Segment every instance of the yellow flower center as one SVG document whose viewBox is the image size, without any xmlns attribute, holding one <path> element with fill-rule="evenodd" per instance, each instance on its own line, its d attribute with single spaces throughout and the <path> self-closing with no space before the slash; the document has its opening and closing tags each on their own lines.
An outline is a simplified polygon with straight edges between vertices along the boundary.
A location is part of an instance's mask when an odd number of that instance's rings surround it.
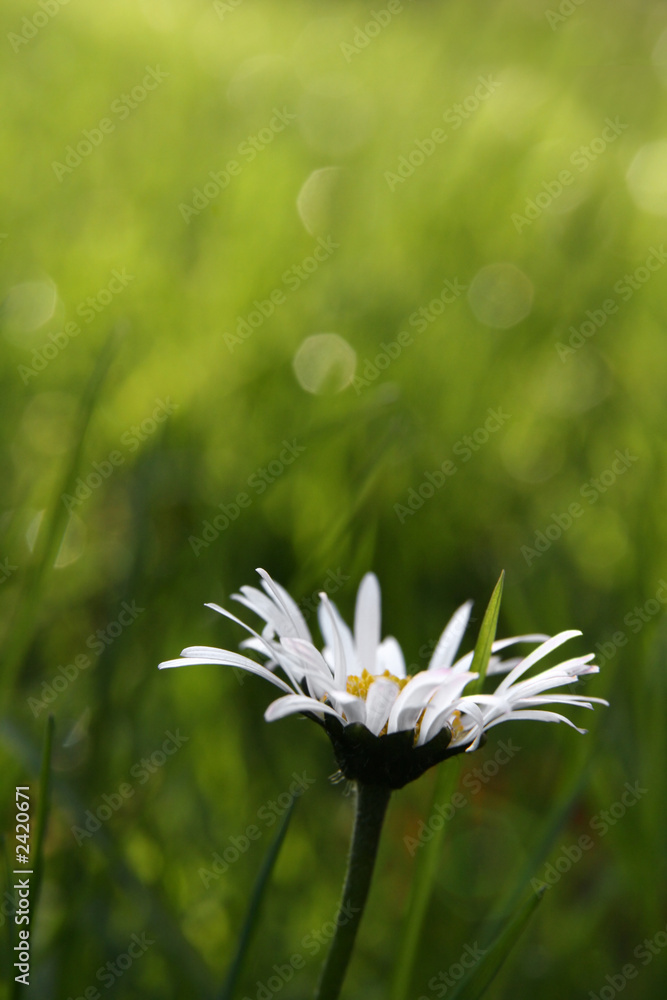
<svg viewBox="0 0 667 1000">
<path fill-rule="evenodd" d="M 450 728 L 452 731 L 452 739 L 456 739 L 462 735 L 465 730 L 461 721 L 461 712 L 457 710 L 453 713 L 453 717 L 450 723 Z"/>
<path fill-rule="evenodd" d="M 354 675 L 347 677 L 347 692 L 365 700 L 367 696 L 371 684 L 380 677 L 382 677 L 390 680 L 398 686 L 400 691 L 404 688 L 410 678 L 406 677 L 401 679 L 396 677 L 386 670 L 380 675 L 372 675 L 364 668 L 361 677 Z"/>
</svg>

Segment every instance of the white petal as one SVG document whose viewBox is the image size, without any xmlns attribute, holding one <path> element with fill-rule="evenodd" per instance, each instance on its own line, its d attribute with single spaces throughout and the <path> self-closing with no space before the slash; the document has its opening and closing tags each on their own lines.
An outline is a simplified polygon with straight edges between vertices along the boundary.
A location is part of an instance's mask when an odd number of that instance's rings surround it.
<svg viewBox="0 0 667 1000">
<path fill-rule="evenodd" d="M 543 642 L 549 639 L 549 636 L 542 634 L 528 634 L 494 641 L 491 648 L 491 652 L 495 653 L 512 645 L 524 642 Z M 521 662 L 522 658 L 518 661 L 513 660 L 509 661 L 504 661 L 491 657 L 487 671 L 487 674 L 491 674 L 505 672 L 513 667 L 517 662 Z M 453 669 L 457 671 L 469 669 L 473 661 L 474 651 L 471 651 L 455 663 Z"/>
<path fill-rule="evenodd" d="M 282 604 L 286 610 L 290 620 L 296 628 L 299 637 L 312 642 L 312 637 L 304 616 L 299 606 L 286 589 L 281 584 L 276 581 L 271 580 L 272 585 L 277 591 L 282 601 Z"/>
<path fill-rule="evenodd" d="M 305 672 L 310 672 L 318 674 L 331 685 L 334 684 L 331 669 L 321 654 L 312 643 L 302 639 L 285 637 L 281 641 L 280 646 L 296 659 Z"/>
<path fill-rule="evenodd" d="M 251 647 L 252 640 L 242 640 L 241 646 L 247 645 L 249 648 L 253 648 L 267 656 L 272 657 L 275 644 L 271 639 L 264 635 L 260 636 L 255 630 L 233 614 L 224 608 L 212 602 L 209 602 L 204 605 L 210 608 L 230 620 L 239 625 L 253 636 L 254 641 Z M 268 626 L 265 631 L 269 631 Z"/>
<path fill-rule="evenodd" d="M 332 715 L 344 722 L 340 714 L 331 707 L 311 698 L 305 696 L 292 694 L 278 699 L 270 704 L 264 713 L 265 721 L 271 722 L 291 714 L 306 712 L 312 712 L 318 715 L 322 713 Z"/>
<path fill-rule="evenodd" d="M 479 675 L 471 672 L 463 674 L 455 673 L 450 670 L 447 677 L 436 691 L 430 703 L 434 708 L 439 709 L 448 701 L 459 698 L 465 687 L 472 681 L 477 679 Z"/>
<path fill-rule="evenodd" d="M 406 677 L 406 669 L 404 656 L 400 644 L 392 635 L 384 639 L 380 644 L 378 648 L 377 658 L 377 668 L 379 675 L 386 670 L 397 678 L 402 679 Z"/>
<path fill-rule="evenodd" d="M 484 734 L 484 720 L 482 712 L 475 708 L 466 712 L 462 719 L 471 720 L 472 725 L 468 726 L 465 722 L 463 732 L 458 736 L 453 739 L 451 745 L 452 747 L 464 745 L 474 736 L 472 743 L 466 748 L 466 752 L 472 752 L 477 749 Z"/>
<path fill-rule="evenodd" d="M 555 699 L 556 701 L 574 705 L 586 705 L 588 708 L 588 703 L 592 703 L 604 705 L 608 707 L 610 703 L 605 699 L 600 697 L 577 695 L 564 695 Z M 544 695 L 532 699 L 533 701 L 546 703 L 555 701 L 548 695 Z"/>
<path fill-rule="evenodd" d="M 459 704 L 463 690 L 468 683 L 476 678 L 477 674 L 468 673 L 463 675 L 455 674 L 450 681 L 435 693 L 426 709 L 420 730 L 420 738 L 423 734 L 423 742 L 427 742 L 432 738 L 442 729 L 444 724 L 448 721 Z"/>
<path fill-rule="evenodd" d="M 209 607 L 235 623 L 240 625 L 253 636 L 258 643 L 263 643 L 266 649 L 266 654 L 270 657 L 275 657 L 278 653 L 278 661 L 280 665 L 285 672 L 293 686 L 297 691 L 301 691 L 300 682 L 301 677 L 295 674 L 292 668 L 292 665 L 288 659 L 284 657 L 280 658 L 279 653 L 280 647 L 261 636 L 253 629 L 243 622 L 230 612 L 215 603 L 207 603 L 205 606 Z"/>
<path fill-rule="evenodd" d="M 487 676 L 492 676 L 504 673 L 507 673 L 522 661 L 523 657 L 513 657 L 507 660 L 503 660 L 495 655 L 491 655 L 489 661 L 487 668 Z"/>
<path fill-rule="evenodd" d="M 356 647 L 361 668 L 366 670 L 373 676 L 376 672 L 376 656 L 381 634 L 381 600 L 379 584 L 376 576 L 372 573 L 368 573 L 363 577 L 358 590 L 355 612 L 355 625 L 354 630 Z"/>
<path fill-rule="evenodd" d="M 529 710 L 518 710 L 503 715 L 484 725 L 487 730 L 496 725 L 506 721 L 519 720 L 528 720 L 550 722 L 563 722 L 580 733 L 585 735 L 587 730 L 581 729 L 574 724 L 571 720 L 557 713 L 547 711 Z"/>
<path fill-rule="evenodd" d="M 395 732 L 412 728 L 424 708 L 433 694 L 450 675 L 449 671 L 422 671 L 412 677 L 399 694 L 392 708 L 389 719 L 388 732 Z"/>
<path fill-rule="evenodd" d="M 494 641 L 492 645 L 492 652 L 496 652 L 515 644 L 527 642 L 536 642 L 540 643 L 548 641 L 551 637 L 548 635 L 540 633 L 531 633 L 507 638 Z"/>
<path fill-rule="evenodd" d="M 239 668 L 262 677 L 283 690 L 293 695 L 294 689 L 289 687 L 283 680 L 274 674 L 263 665 L 259 664 L 240 654 L 210 647 L 199 647 L 204 651 L 201 656 L 173 659 L 158 664 L 160 669 L 177 667 L 187 665 L 222 664 Z M 204 652 L 208 649 L 212 650 L 210 653 Z"/>
<path fill-rule="evenodd" d="M 261 638 L 250 637 L 250 638 L 243 640 L 239 643 L 239 648 L 246 649 L 251 649 L 267 657 L 271 656 L 269 651 L 271 646 L 271 641 Z"/>
<path fill-rule="evenodd" d="M 366 726 L 374 735 L 378 735 L 387 722 L 391 709 L 399 692 L 398 685 L 386 678 L 379 678 L 370 685 L 366 699 Z"/>
<path fill-rule="evenodd" d="M 310 660 L 300 654 L 296 654 L 284 648 L 282 644 L 294 642 L 305 642 L 305 640 L 298 640 L 285 638 L 280 645 L 276 645 L 276 659 L 286 673 L 298 676 L 301 684 L 299 691 L 320 700 L 330 691 L 333 683 L 330 669 L 324 672 L 321 659 L 314 657 Z"/>
<path fill-rule="evenodd" d="M 295 631 L 284 611 L 266 593 L 250 586 L 243 586 L 240 593 L 231 595 L 232 599 L 243 605 L 265 620 L 271 631 L 279 635 L 296 635 Z"/>
<path fill-rule="evenodd" d="M 293 626 L 296 636 L 308 641 L 312 641 L 310 633 L 301 611 L 291 596 L 281 585 L 274 581 L 265 570 L 258 567 L 257 571 L 262 579 L 262 585 L 269 595 L 274 598 L 278 606 L 282 609 Z"/>
<path fill-rule="evenodd" d="M 327 595 L 324 592 L 320 594 L 321 605 L 324 610 L 324 615 L 329 617 L 333 642 L 332 643 L 334 677 L 336 689 L 342 691 L 346 689 L 346 684 L 348 673 L 343 644 L 331 606 Z"/>
<path fill-rule="evenodd" d="M 390 715 L 388 732 L 397 732 L 414 728 L 421 713 L 438 699 L 440 707 L 458 698 L 466 684 L 478 676 L 474 674 L 455 675 L 450 669 L 443 669 L 435 671 L 424 671 L 414 676 L 403 689 L 398 697 Z"/>
<path fill-rule="evenodd" d="M 551 689 L 575 684 L 579 678 L 579 670 L 575 667 L 569 667 L 565 663 L 526 679 L 519 681 L 506 690 L 507 696 L 512 700 L 532 696 Z M 568 663 L 579 663 L 581 667 L 581 672 L 585 672 L 586 664 L 581 665 L 581 661 L 568 661 Z"/>
<path fill-rule="evenodd" d="M 523 698 L 513 706 L 513 710 L 536 707 L 552 704 L 570 705 L 576 707 L 580 707 L 592 710 L 593 706 L 591 703 L 592 699 L 586 700 L 583 696 L 574 701 L 575 696 L 544 695 L 533 697 Z"/>
<path fill-rule="evenodd" d="M 473 601 L 468 601 L 458 608 L 443 631 L 430 661 L 427 669 L 439 669 L 444 667 L 449 668 L 453 662 L 468 624 L 473 605 Z"/>
<path fill-rule="evenodd" d="M 344 691 L 331 691 L 326 695 L 336 710 L 337 709 L 339 713 L 344 714 L 346 719 L 349 724 L 356 723 L 366 724 L 366 702 L 361 698 Z"/>
<path fill-rule="evenodd" d="M 328 648 L 333 649 L 334 637 L 331 621 L 332 617 L 335 620 L 339 635 L 343 645 L 344 655 L 347 668 L 347 676 L 359 675 L 361 672 L 351 630 L 343 620 L 335 604 L 329 600 L 328 605 L 330 613 L 327 612 L 322 601 L 318 606 L 318 618 L 323 637 Z"/>
<path fill-rule="evenodd" d="M 256 630 L 249 626 L 239 618 L 216 603 L 212 602 L 207 602 L 204 606 L 213 610 L 239 625 L 254 636 L 258 636 Z"/>
<path fill-rule="evenodd" d="M 539 647 L 533 651 L 505 677 L 497 689 L 498 694 L 502 693 L 537 662 L 559 646 L 571 638 L 583 634 L 577 630 L 569 630 L 560 633 L 544 642 Z"/>
<path fill-rule="evenodd" d="M 464 713 L 460 706 L 455 703 L 450 709 L 450 715 L 442 715 L 438 720 L 437 726 L 431 723 L 430 727 L 421 726 L 418 745 L 423 745 L 438 734 L 446 726 L 451 725 L 454 721 L 454 713 L 457 709 L 462 714 L 459 723 L 459 738 L 452 737 L 450 747 L 461 746 L 474 740 L 473 747 L 477 747 L 484 731 L 484 720 L 482 711 L 474 704 L 470 704 Z"/>
</svg>

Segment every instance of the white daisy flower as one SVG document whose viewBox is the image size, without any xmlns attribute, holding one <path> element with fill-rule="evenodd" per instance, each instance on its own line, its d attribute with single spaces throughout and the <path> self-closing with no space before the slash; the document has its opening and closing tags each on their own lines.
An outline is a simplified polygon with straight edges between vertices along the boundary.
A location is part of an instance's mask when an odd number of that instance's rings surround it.
<svg viewBox="0 0 667 1000">
<path fill-rule="evenodd" d="M 326 644 L 319 651 L 299 607 L 290 595 L 263 570 L 258 568 L 262 590 L 247 586 L 232 597 L 265 621 L 261 634 L 215 603 L 206 605 L 245 628 L 251 636 L 240 644 L 265 658 L 264 664 L 236 652 L 205 646 L 186 647 L 179 658 L 160 663 L 160 669 L 193 664 L 225 664 L 262 676 L 284 693 L 265 710 L 267 722 L 301 712 L 323 726 L 330 736 L 341 772 L 348 778 L 399 788 L 448 756 L 477 749 L 490 728 L 509 719 L 563 722 L 584 733 L 562 714 L 544 709 L 549 703 L 593 709 L 593 702 L 608 704 L 603 699 L 562 692 L 544 693 L 574 683 L 580 676 L 599 672 L 591 654 L 570 659 L 524 680 L 531 667 L 580 631 L 568 630 L 551 637 L 537 633 L 494 641 L 486 675 L 507 674 L 493 693 L 463 693 L 479 674 L 470 672 L 474 652 L 455 660 L 472 611 L 471 600 L 460 607 L 445 627 L 426 670 L 407 676 L 402 648 L 392 635 L 381 640 L 381 603 L 379 582 L 372 572 L 364 577 L 358 590 L 353 633 L 325 593 L 320 594 L 319 625 Z M 504 660 L 494 654 L 520 643 L 540 643 L 527 657 Z"/>
</svg>

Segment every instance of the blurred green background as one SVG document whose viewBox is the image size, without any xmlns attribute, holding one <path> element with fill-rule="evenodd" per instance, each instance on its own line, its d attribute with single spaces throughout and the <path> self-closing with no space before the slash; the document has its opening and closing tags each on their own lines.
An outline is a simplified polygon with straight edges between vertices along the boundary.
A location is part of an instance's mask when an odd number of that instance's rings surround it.
<svg viewBox="0 0 667 1000">
<path fill-rule="evenodd" d="M 335 765 L 324 734 L 294 718 L 267 727 L 261 713 L 274 694 L 258 679 L 238 680 L 228 668 L 198 667 L 158 674 L 156 664 L 194 643 L 235 648 L 241 631 L 202 606 L 223 603 L 262 565 L 301 602 L 315 631 L 314 597 L 325 585 L 349 621 L 360 576 L 372 567 L 383 587 L 384 632 L 397 635 L 414 669 L 421 669 L 453 608 L 474 596 L 477 612 L 467 649 L 501 568 L 508 573 L 498 634 L 582 628 L 571 654 L 595 649 L 603 670 L 581 690 L 609 698 L 612 707 L 576 719 L 590 734 L 536 724 L 504 726 L 461 770 L 480 768 L 510 737 L 522 750 L 469 800 L 450 822 L 411 984 L 413 998 L 445 995 L 435 978 L 479 938 L 486 918 L 520 883 L 563 867 L 489 997 L 598 995 L 628 962 L 638 967 L 631 996 L 653 998 L 667 968 L 661 945 L 646 964 L 634 949 L 665 930 L 665 449 L 667 138 L 664 132 L 667 22 L 661 3 L 420 2 L 332 3 L 178 0 L 4 2 L 2 12 L 0 280 L 3 693 L 0 761 L 7 862 L 14 851 L 14 785 L 30 784 L 36 809 L 40 750 L 49 711 L 55 715 L 54 798 L 45 845 L 46 871 L 33 934 L 33 984 L 19 995 L 51 1000 L 85 995 L 152 998 L 215 997 L 224 978 L 253 881 L 276 828 L 271 806 L 299 774 L 314 780 L 298 805 L 237 994 L 255 1000 L 273 970 L 298 952 L 307 959 L 283 995 L 310 997 L 324 953 L 302 943 L 334 914 L 352 817 L 350 798 L 327 780 Z M 344 995 L 385 998 L 416 858 L 405 847 L 428 815 L 435 772 L 393 796 L 371 899 Z M 254 824 L 262 835 L 223 872 L 209 878 L 215 860 Z M 153 942 L 120 976 L 97 974 L 127 950 L 134 933 Z M 595 843 L 569 870 L 562 853 L 586 833 Z M 635 806 L 619 807 L 626 782 L 646 790 Z M 9 896 L 2 895 L 3 962 L 7 959 Z M 95 832 L 80 833 L 98 810 L 111 814 Z M 183 740 L 175 753 L 161 750 L 170 733 Z"/>
</svg>

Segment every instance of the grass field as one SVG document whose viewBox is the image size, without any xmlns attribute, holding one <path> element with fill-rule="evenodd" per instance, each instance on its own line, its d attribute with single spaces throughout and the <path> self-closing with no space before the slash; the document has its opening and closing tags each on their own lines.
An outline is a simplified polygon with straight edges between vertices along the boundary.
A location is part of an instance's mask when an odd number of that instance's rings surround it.
<svg viewBox="0 0 667 1000">
<path fill-rule="evenodd" d="M 267 980 L 296 954 L 304 960 L 281 994 L 299 1000 L 313 993 L 344 869 L 352 812 L 324 734 L 295 718 L 267 725 L 261 716 L 272 695 L 262 682 L 213 665 L 159 673 L 156 665 L 194 643 L 236 648 L 241 631 L 209 610 L 265 568 L 295 596 L 316 631 L 316 594 L 325 587 L 349 621 L 359 580 L 371 568 L 383 584 L 384 631 L 398 637 L 414 670 L 423 668 L 450 613 L 470 596 L 476 600 L 469 650 L 500 570 L 507 572 L 499 635 L 581 628 L 574 654 L 595 651 L 602 671 L 581 689 L 611 703 L 575 720 L 590 732 L 518 722 L 493 731 L 485 748 L 455 767 L 464 804 L 449 819 L 410 983 L 402 1000 L 447 996 L 446 973 L 482 936 L 490 918 L 540 882 L 548 888 L 488 997 L 613 997 L 653 998 L 667 976 L 665 737 L 667 565 L 665 507 L 665 282 L 667 20 L 661 3 L 416 2 L 333 3 L 179 0 L 103 3 L 5 0 L 0 18 L 4 93 L 0 149 L 1 506 L 0 595 L 3 647 L 0 765 L 5 852 L 0 913 L 4 964 L 13 948 L 14 787 L 30 786 L 34 848 L 42 747 L 49 713 L 55 717 L 52 805 L 43 842 L 43 879 L 31 926 L 31 986 L 17 988 L 7 961 L 2 996 L 62 1000 L 86 996 L 211 1000 L 220 994 L 253 884 L 298 779 L 298 801 L 239 983 L 238 999 L 267 1000 Z M 410 885 L 426 839 L 436 770 L 392 798 L 372 894 L 343 997 L 388 998 Z M 520 749 L 499 767 L 499 741 Z"/>
</svg>

